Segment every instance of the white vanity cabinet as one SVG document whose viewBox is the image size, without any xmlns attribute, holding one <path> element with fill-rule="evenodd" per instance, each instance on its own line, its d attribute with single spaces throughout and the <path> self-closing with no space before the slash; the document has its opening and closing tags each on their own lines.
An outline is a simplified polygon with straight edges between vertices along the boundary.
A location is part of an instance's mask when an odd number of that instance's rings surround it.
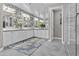
<svg viewBox="0 0 79 59">
<path fill-rule="evenodd" d="M 11 44 L 12 40 L 13 42 L 12 32 L 3 32 L 3 46 L 7 46 L 7 45 Z"/>
<path fill-rule="evenodd" d="M 24 40 L 23 35 L 23 31 L 13 31 L 13 36 L 12 34 L 13 38 L 12 43 L 18 42 L 19 41 Z"/>
<path fill-rule="evenodd" d="M 24 37 L 23 38 L 25 39 L 33 37 L 33 30 L 29 29 L 31 30 L 23 31 L 23 35 Z"/>
<path fill-rule="evenodd" d="M 34 30 L 34 36 L 42 38 L 46 38 L 47 40 L 48 36 L 48 30 L 40 29 L 36 29 L 38 30 Z"/>
<path fill-rule="evenodd" d="M 3 45 L 6 46 L 10 44 L 16 43 L 17 42 L 27 39 L 31 37 L 33 37 L 33 30 L 29 29 L 31 30 L 27 29 L 25 30 L 20 30 L 8 31 L 4 31 L 3 34 Z"/>
<path fill-rule="evenodd" d="M 43 38 L 48 38 L 48 30 L 40 29 L 33 29 L 35 30 L 31 29 L 25 29 L 23 30 L 13 30 L 3 31 L 3 45 L 6 46 L 20 41 L 33 37 L 33 36 Z"/>
</svg>

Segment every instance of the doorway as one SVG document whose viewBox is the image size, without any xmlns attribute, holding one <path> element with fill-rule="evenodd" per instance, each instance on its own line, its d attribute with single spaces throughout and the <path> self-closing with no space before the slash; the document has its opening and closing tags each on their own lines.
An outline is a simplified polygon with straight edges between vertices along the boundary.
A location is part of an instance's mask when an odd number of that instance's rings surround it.
<svg viewBox="0 0 79 59">
<path fill-rule="evenodd" d="M 49 33 L 50 35 L 49 36 L 50 40 L 55 40 L 53 39 L 61 40 L 62 43 L 64 43 L 63 36 L 63 9 L 60 5 L 60 7 L 50 8 L 50 18 L 49 25 L 50 29 L 49 27 Z"/>
</svg>

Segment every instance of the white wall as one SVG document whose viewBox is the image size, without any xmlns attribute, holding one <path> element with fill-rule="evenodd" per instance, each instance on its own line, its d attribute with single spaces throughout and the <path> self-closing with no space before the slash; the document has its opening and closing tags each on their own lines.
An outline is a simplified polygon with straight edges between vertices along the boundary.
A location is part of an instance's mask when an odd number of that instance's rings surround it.
<svg viewBox="0 0 79 59">
<path fill-rule="evenodd" d="M 2 4 L 0 4 L 0 49 L 3 45 L 3 38 L 2 35 L 3 37 L 2 26 L 2 22 L 3 24 L 2 19 Z"/>
</svg>

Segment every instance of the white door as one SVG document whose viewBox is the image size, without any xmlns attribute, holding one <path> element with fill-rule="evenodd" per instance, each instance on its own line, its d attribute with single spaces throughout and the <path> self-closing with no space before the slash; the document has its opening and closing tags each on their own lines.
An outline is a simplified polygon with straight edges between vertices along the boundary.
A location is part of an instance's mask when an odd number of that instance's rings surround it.
<svg viewBox="0 0 79 59">
<path fill-rule="evenodd" d="M 62 38 L 62 13 L 60 9 L 58 10 L 54 10 L 53 13 L 54 13 L 53 16 L 53 36 L 56 38 Z"/>
</svg>

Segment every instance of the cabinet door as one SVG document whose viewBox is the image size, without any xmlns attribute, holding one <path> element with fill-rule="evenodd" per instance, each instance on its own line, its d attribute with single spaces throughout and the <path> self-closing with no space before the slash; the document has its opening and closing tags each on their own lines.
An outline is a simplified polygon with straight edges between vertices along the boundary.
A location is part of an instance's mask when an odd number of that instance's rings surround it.
<svg viewBox="0 0 79 59">
<path fill-rule="evenodd" d="M 39 38 L 40 37 L 43 38 L 44 36 L 44 31 L 42 30 L 37 30 L 37 34 Z"/>
<path fill-rule="evenodd" d="M 27 30 L 27 38 L 33 37 L 33 30 Z"/>
<path fill-rule="evenodd" d="M 28 30 L 26 31 L 24 31 L 24 39 L 27 39 L 28 38 L 28 34 L 29 34 Z"/>
<path fill-rule="evenodd" d="M 14 31 L 13 34 L 13 41 L 14 43 L 20 41 L 24 40 L 24 32 L 22 31 Z"/>
<path fill-rule="evenodd" d="M 48 38 L 48 30 L 37 30 L 36 33 L 37 37 L 46 38 Z"/>
<path fill-rule="evenodd" d="M 37 30 L 34 30 L 34 35 L 32 36 L 38 37 L 38 33 Z"/>
<path fill-rule="evenodd" d="M 48 30 L 44 30 L 44 37 L 48 39 L 49 34 L 48 36 Z"/>
<path fill-rule="evenodd" d="M 19 34 L 18 36 L 19 31 L 13 31 L 13 35 L 12 33 L 13 38 L 12 43 L 18 42 L 19 40 Z"/>
<path fill-rule="evenodd" d="M 13 38 L 12 35 L 14 33 L 10 32 L 3 32 L 3 45 L 6 46 L 12 43 Z"/>
<path fill-rule="evenodd" d="M 25 39 L 29 39 L 27 38 L 33 37 L 33 30 L 25 30 L 27 31 L 23 31 L 23 38 Z"/>
</svg>

